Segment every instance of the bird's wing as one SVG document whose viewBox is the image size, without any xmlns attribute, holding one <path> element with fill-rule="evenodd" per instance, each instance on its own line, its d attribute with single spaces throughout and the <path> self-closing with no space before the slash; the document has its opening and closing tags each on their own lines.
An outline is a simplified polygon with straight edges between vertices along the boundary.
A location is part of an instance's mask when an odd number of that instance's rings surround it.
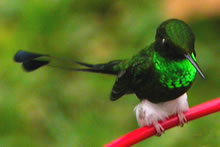
<svg viewBox="0 0 220 147">
<path fill-rule="evenodd" d="M 150 78 L 148 76 L 148 74 L 150 71 L 152 64 L 152 48 L 147 48 L 145 49 L 144 49 L 137 55 L 133 57 L 130 61 L 129 67 L 123 70 L 119 73 L 115 83 L 112 89 L 111 96 L 111 100 L 116 100 L 123 96 L 125 94 L 134 93 L 134 89 L 138 87 L 144 82 L 146 81 L 146 78 Z"/>
<path fill-rule="evenodd" d="M 128 70 L 124 70 L 119 73 L 112 89 L 111 93 L 111 97 L 110 97 L 112 101 L 119 99 L 120 97 L 127 93 L 132 89 L 130 88 L 132 75 L 130 69 L 126 69 Z"/>
</svg>

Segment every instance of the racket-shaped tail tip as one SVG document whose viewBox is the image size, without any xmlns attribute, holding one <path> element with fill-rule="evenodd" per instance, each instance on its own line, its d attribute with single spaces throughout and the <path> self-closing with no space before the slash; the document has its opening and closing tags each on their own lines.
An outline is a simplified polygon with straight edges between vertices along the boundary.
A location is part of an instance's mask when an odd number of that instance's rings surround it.
<svg viewBox="0 0 220 147">
<path fill-rule="evenodd" d="M 33 53 L 28 52 L 21 50 L 20 50 L 15 54 L 14 59 L 14 61 L 17 62 L 23 62 L 32 60 L 41 56 L 45 56 L 45 55 Z"/>
<path fill-rule="evenodd" d="M 29 61 L 23 62 L 22 67 L 23 65 L 24 70 L 28 72 L 31 72 L 45 65 L 49 64 L 49 61 L 43 61 L 31 60 Z"/>
<path fill-rule="evenodd" d="M 46 56 L 48 55 L 46 55 L 40 54 L 28 52 L 26 51 L 20 50 L 15 54 L 14 59 L 14 61 L 20 63 L 22 63 L 22 65 L 25 71 L 30 72 L 35 70 L 41 67 L 42 66 L 49 64 L 49 61 L 45 60 L 39 59 L 39 57 Z"/>
</svg>

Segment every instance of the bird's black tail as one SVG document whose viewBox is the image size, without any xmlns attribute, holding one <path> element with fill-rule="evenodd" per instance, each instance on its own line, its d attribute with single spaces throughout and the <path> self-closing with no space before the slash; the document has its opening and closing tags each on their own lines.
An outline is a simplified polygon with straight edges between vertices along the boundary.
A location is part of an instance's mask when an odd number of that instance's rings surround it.
<svg viewBox="0 0 220 147">
<path fill-rule="evenodd" d="M 42 54 L 28 52 L 21 50 L 15 54 L 14 59 L 15 62 L 22 63 L 22 65 L 25 71 L 30 72 L 35 70 L 43 66 L 49 66 L 53 67 L 58 68 L 75 71 L 92 72 L 109 74 L 116 75 L 118 74 L 118 71 L 114 69 L 114 66 L 119 64 L 122 61 L 118 60 L 117 60 L 102 64 L 89 64 L 72 60 L 69 60 L 56 57 Z M 73 64 L 77 64 L 82 66 L 85 68 L 73 68 Z"/>
</svg>

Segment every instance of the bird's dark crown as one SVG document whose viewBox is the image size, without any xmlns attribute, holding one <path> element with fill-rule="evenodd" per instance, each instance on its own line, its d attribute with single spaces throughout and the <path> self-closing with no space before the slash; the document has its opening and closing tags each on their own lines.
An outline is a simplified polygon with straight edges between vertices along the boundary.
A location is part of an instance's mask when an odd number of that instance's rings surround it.
<svg viewBox="0 0 220 147">
<path fill-rule="evenodd" d="M 155 40 L 156 38 L 156 50 L 163 56 L 174 59 L 180 59 L 184 58 L 184 55 L 187 54 L 195 53 L 194 47 L 195 37 L 191 29 L 187 24 L 180 20 L 176 19 L 169 19 L 161 24 L 157 29 L 156 35 Z"/>
</svg>

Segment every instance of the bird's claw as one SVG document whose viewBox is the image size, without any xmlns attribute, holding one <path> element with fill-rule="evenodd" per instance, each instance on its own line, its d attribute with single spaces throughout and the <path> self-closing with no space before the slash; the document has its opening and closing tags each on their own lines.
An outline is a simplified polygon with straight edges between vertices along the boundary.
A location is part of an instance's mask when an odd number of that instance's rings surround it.
<svg viewBox="0 0 220 147">
<path fill-rule="evenodd" d="M 178 113 L 179 124 L 182 128 L 186 122 L 187 124 L 187 120 L 183 112 L 179 112 L 181 113 Z"/>
<path fill-rule="evenodd" d="M 165 134 L 165 131 L 163 127 L 157 122 L 153 123 L 153 124 L 155 128 L 157 133 L 156 136 L 158 136 L 158 137 L 162 135 L 164 132 Z"/>
</svg>

